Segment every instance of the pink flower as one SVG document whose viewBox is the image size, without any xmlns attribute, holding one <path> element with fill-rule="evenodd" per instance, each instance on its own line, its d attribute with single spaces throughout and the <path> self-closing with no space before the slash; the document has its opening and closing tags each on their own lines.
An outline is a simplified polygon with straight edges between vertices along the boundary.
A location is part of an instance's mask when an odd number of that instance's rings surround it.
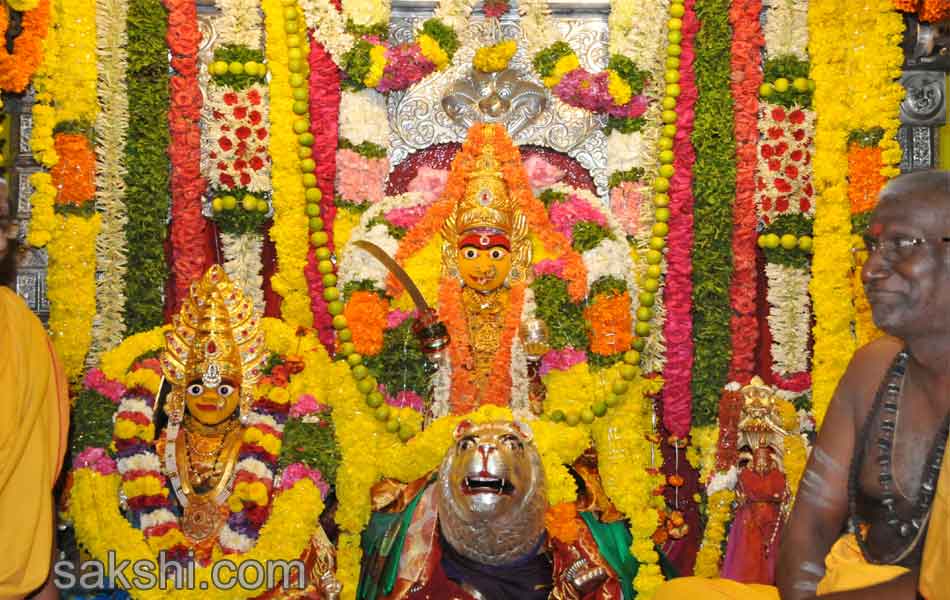
<svg viewBox="0 0 950 600">
<path fill-rule="evenodd" d="M 114 461 L 103 448 L 95 447 L 84 449 L 77 457 L 74 462 L 75 468 L 89 468 L 102 475 L 108 475 L 116 472 L 116 465 Z"/>
<path fill-rule="evenodd" d="M 540 368 L 540 375 L 543 376 L 554 370 L 566 371 L 575 365 L 586 361 L 587 357 L 584 351 L 569 347 L 561 350 L 554 350 L 550 351 L 543 356 Z"/>
<path fill-rule="evenodd" d="M 336 184 L 341 197 L 346 201 L 356 204 L 376 203 L 382 200 L 385 180 L 388 173 L 388 159 L 368 159 L 351 150 L 344 149 L 338 151 L 337 156 L 338 171 Z"/>
<path fill-rule="evenodd" d="M 402 324 L 406 319 L 413 315 L 413 312 L 399 310 L 398 308 L 388 313 L 387 318 L 387 323 L 386 328 L 391 329 L 395 328 Z"/>
<path fill-rule="evenodd" d="M 573 242 L 573 226 L 579 222 L 584 221 L 593 222 L 603 227 L 607 225 L 606 219 L 603 214 L 588 203 L 574 196 L 573 196 L 565 202 L 554 203 L 551 207 L 549 213 L 549 218 L 554 228 L 569 240 Z"/>
<path fill-rule="evenodd" d="M 565 263 L 563 258 L 557 259 L 544 259 L 537 262 L 533 267 L 534 273 L 538 277 L 545 275 L 553 275 L 560 278 L 563 278 Z"/>
<path fill-rule="evenodd" d="M 640 214 L 643 196 L 638 185 L 631 181 L 624 181 L 618 186 L 612 189 L 610 193 L 610 204 L 611 212 L 616 216 L 627 235 L 636 236 L 639 232 Z"/>
<path fill-rule="evenodd" d="M 386 400 L 388 405 L 399 408 L 411 408 L 416 411 L 421 413 L 424 408 L 424 403 L 422 398 L 417 394 L 410 390 L 402 390 L 394 396 L 386 395 Z"/>
<path fill-rule="evenodd" d="M 121 383 L 108 379 L 102 371 L 97 368 L 92 368 L 87 373 L 84 382 L 86 388 L 96 392 L 110 399 L 115 403 L 119 402 L 122 396 L 126 393 L 126 389 Z"/>
<path fill-rule="evenodd" d="M 392 225 L 406 229 L 411 229 L 415 224 L 419 222 L 425 214 L 428 208 L 427 204 L 421 204 L 415 206 L 395 209 L 386 213 L 385 217 Z"/>
<path fill-rule="evenodd" d="M 320 491 L 324 500 L 329 491 L 329 486 L 324 480 L 321 473 L 319 471 L 312 469 L 301 463 L 293 463 L 284 469 L 281 476 L 281 490 L 287 490 L 291 488 L 300 480 L 308 477 Z"/>
<path fill-rule="evenodd" d="M 407 191 L 412 192 L 420 192 L 428 205 L 438 199 L 442 194 L 448 178 L 449 171 L 445 169 L 437 169 L 426 166 L 423 166 L 418 169 L 416 176 L 408 184 Z"/>
<path fill-rule="evenodd" d="M 548 162 L 537 155 L 533 155 L 524 160 L 524 165 L 530 185 L 536 193 L 559 182 L 564 176 L 564 171 Z"/>
<path fill-rule="evenodd" d="M 328 408 L 327 405 L 320 403 L 310 394 L 302 394 L 290 409 L 290 416 L 298 418 L 316 413 L 324 412 Z"/>
</svg>

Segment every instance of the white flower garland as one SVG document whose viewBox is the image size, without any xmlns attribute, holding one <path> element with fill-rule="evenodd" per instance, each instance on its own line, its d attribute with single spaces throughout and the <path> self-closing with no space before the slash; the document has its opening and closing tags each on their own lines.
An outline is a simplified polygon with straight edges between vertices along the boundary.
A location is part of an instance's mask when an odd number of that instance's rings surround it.
<svg viewBox="0 0 950 600">
<path fill-rule="evenodd" d="M 256 49 L 260 48 L 263 28 L 263 22 L 259 0 L 217 0 L 215 5 L 219 8 L 219 13 L 215 20 L 215 27 L 218 33 L 216 45 L 223 45 L 227 44 L 250 47 Z"/>
<path fill-rule="evenodd" d="M 389 127 L 386 96 L 370 88 L 355 92 L 347 91 L 342 92 L 339 114 L 339 138 L 347 140 L 355 145 L 365 142 L 370 142 L 387 149 L 389 148 Z"/>
<path fill-rule="evenodd" d="M 767 58 L 773 58 L 785 55 L 793 55 L 802 60 L 808 60 L 807 48 L 808 42 L 808 25 L 807 21 L 808 7 L 808 0 L 765 0 L 767 11 L 766 21 L 763 30 Z"/>
<path fill-rule="evenodd" d="M 242 187 L 254 193 L 266 193 L 271 191 L 271 162 L 268 154 L 269 134 L 268 88 L 260 84 L 254 84 L 240 91 L 209 82 L 206 89 L 206 99 L 202 108 L 202 122 L 201 151 L 202 169 L 212 186 L 219 188 Z M 235 183 L 229 186 L 221 181 L 222 176 L 231 177 Z M 261 160 L 261 165 L 256 169 L 249 163 L 254 159 Z M 250 135 L 242 139 L 238 132 L 244 129 L 249 130 Z M 244 169 L 236 169 L 238 159 L 245 163 Z M 249 182 L 241 181 L 241 174 L 249 174 Z M 241 147 L 242 143 L 247 145 L 246 150 Z M 228 98 L 237 100 L 228 103 Z M 263 139 L 257 132 L 263 132 Z M 225 139 L 227 146 L 221 145 Z"/>
<path fill-rule="evenodd" d="M 338 66 L 344 64 L 344 56 L 353 46 L 356 40 L 354 36 L 346 31 L 346 23 L 344 18 L 335 8 L 329 0 L 300 0 L 299 4 L 304 13 L 306 25 L 313 30 L 314 37 L 330 54 L 333 60 Z"/>
<path fill-rule="evenodd" d="M 768 317 L 768 322 L 772 338 L 771 350 L 774 371 L 783 376 L 797 374 L 808 370 L 808 346 L 811 315 L 808 287 L 811 277 L 810 270 L 801 268 L 769 263 L 765 268 L 768 284 L 767 299 L 771 307 Z"/>
<path fill-rule="evenodd" d="M 253 303 L 256 311 L 263 313 L 264 309 L 264 301 L 262 288 L 263 282 L 262 272 L 263 266 L 261 258 L 262 242 L 262 236 L 257 233 L 252 233 L 235 235 L 221 232 L 220 237 L 224 259 L 223 268 L 232 281 L 236 284 Z"/>
<path fill-rule="evenodd" d="M 509 373 L 512 381 L 510 407 L 516 418 L 527 419 L 532 416 L 530 408 L 529 389 L 530 383 L 528 375 L 527 356 L 520 336 L 517 332 L 513 338 L 510 358 Z M 522 307 L 521 323 L 525 323 L 535 318 L 537 308 L 533 289 L 526 287 Z"/>
<path fill-rule="evenodd" d="M 101 229 L 96 242 L 96 259 L 101 275 L 96 284 L 97 315 L 93 328 L 93 344 L 88 359 L 96 363 L 100 353 L 116 346 L 123 340 L 126 331 L 124 282 L 127 268 L 127 244 L 125 229 L 128 220 L 124 201 L 126 168 L 124 163 L 126 139 L 129 121 L 126 73 L 127 54 L 125 49 L 127 44 L 126 18 L 128 9 L 127 0 L 96 0 L 97 48 L 99 69 L 97 86 L 101 109 L 95 123 L 97 138 L 95 148 L 97 156 L 96 173 L 96 205 L 102 216 Z"/>
<path fill-rule="evenodd" d="M 345 0 L 342 4 L 342 13 L 345 18 L 353 21 L 356 25 L 365 27 L 374 25 L 380 23 L 389 23 L 390 18 L 391 6 L 389 0 Z"/>
</svg>

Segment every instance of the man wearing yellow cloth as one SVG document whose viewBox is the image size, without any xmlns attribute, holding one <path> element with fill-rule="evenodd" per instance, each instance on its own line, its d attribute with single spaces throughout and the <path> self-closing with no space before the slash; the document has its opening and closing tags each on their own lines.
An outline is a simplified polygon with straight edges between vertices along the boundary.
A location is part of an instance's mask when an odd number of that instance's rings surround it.
<svg viewBox="0 0 950 600">
<path fill-rule="evenodd" d="M 0 265 L 5 265 L 0 274 L 0 599 L 21 598 L 43 586 L 49 574 L 54 530 L 52 489 L 62 464 L 68 427 L 69 405 L 65 377 L 42 325 L 17 295 L 5 285 L 12 282 L 13 249 L 10 241 L 15 235 L 15 227 L 9 219 L 5 191 L 0 188 Z"/>
<path fill-rule="evenodd" d="M 948 437 L 950 402 L 950 172 L 929 171 L 905 175 L 894 180 L 884 189 L 865 236 L 862 277 L 876 325 L 889 335 L 863 347 L 854 356 L 833 397 L 800 486 L 791 515 L 783 533 L 775 587 L 742 584 L 724 579 L 685 578 L 663 584 L 655 597 L 659 600 L 678 598 L 775 598 L 801 600 L 818 596 L 837 599 L 865 598 L 950 600 L 950 466 L 942 460 Z"/>
</svg>

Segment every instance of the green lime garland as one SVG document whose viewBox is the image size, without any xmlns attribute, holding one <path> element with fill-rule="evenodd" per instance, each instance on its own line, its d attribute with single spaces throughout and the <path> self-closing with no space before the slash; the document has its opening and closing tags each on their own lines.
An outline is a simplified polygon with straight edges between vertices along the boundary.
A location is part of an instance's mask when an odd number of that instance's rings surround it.
<svg viewBox="0 0 950 600">
<path fill-rule="evenodd" d="M 732 254 L 733 204 L 736 176 L 733 101 L 730 88 L 732 31 L 728 21 L 729 0 L 696 0 L 695 11 L 702 25 L 696 37 L 695 73 L 698 95 L 692 141 L 696 151 L 694 170 L 694 207 L 693 307 L 695 355 L 692 377 L 693 423 L 698 426 L 716 424 L 720 393 L 727 382 L 731 344 L 730 321 L 731 313 L 729 289 L 732 272 Z"/>
<path fill-rule="evenodd" d="M 128 31 L 128 101 L 130 118 L 125 151 L 126 177 L 126 210 L 128 217 L 126 228 L 128 266 L 126 280 L 125 316 L 128 335 L 149 330 L 163 323 L 163 292 L 168 273 L 164 250 L 166 231 L 165 222 L 169 204 L 169 169 L 166 151 L 170 142 L 167 118 L 169 99 L 168 81 L 169 71 L 166 41 L 167 16 L 160 0 L 130 0 L 127 19 Z"/>
</svg>

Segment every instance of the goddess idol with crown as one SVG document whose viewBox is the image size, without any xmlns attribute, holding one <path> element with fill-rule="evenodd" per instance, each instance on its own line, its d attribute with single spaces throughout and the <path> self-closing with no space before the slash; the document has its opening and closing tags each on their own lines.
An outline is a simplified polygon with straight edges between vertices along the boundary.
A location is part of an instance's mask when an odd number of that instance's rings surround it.
<svg viewBox="0 0 950 600">
<path fill-rule="evenodd" d="M 118 388 L 125 387 L 116 407 L 111 448 L 86 448 L 75 460 L 67 507 L 80 546 L 96 559 L 115 551 L 117 560 L 150 561 L 159 580 L 170 578 L 193 565 L 195 580 L 187 584 L 171 578 L 169 588 L 209 585 L 198 589 L 215 590 L 214 564 L 225 557 L 235 569 L 245 562 L 298 561 L 270 583 L 261 578 L 256 584 L 227 592 L 228 598 L 271 597 L 335 598 L 341 590 L 333 575 L 334 550 L 318 521 L 327 487 L 318 472 L 303 464 L 291 464 L 281 470 L 283 430 L 291 412 L 291 394 L 299 388 L 293 376 L 306 368 L 304 351 L 318 343 L 312 334 L 297 333 L 279 321 L 261 318 L 249 300 L 217 264 L 195 283 L 169 327 L 129 338 L 102 360 L 105 371 L 124 354 L 135 364 L 152 337 L 163 343 L 159 360 L 163 381 L 147 366 L 131 369 Z M 114 388 L 119 382 L 100 382 L 98 389 Z M 281 338 L 291 350 L 275 351 Z M 128 590 L 137 598 L 142 591 Z"/>
<path fill-rule="evenodd" d="M 531 417 L 547 409 L 562 419 L 570 406 L 583 400 L 562 397 L 575 387 L 551 383 L 559 377 L 601 388 L 607 398 L 613 380 L 606 372 L 620 361 L 633 342 L 634 286 L 631 250 L 621 227 L 599 199 L 589 191 L 557 184 L 534 197 L 519 151 L 501 123 L 475 123 L 453 161 L 441 197 L 430 203 L 414 192 L 390 197 L 366 210 L 343 251 L 339 270 L 350 322 L 361 321 L 353 330 L 354 342 L 381 386 L 380 392 L 391 398 L 410 392 L 426 398 L 429 417 L 467 413 L 485 404 L 510 406 L 516 414 Z M 432 342 L 433 323 L 443 323 L 449 343 L 429 357 L 434 373 L 427 380 L 401 366 L 414 346 L 410 331 L 421 331 L 424 351 Z M 394 257 L 402 276 L 396 277 L 363 250 L 367 241 Z M 429 313 L 410 302 L 406 280 L 419 290 L 408 290 L 436 307 Z M 375 319 L 352 308 L 373 305 Z"/>
</svg>

